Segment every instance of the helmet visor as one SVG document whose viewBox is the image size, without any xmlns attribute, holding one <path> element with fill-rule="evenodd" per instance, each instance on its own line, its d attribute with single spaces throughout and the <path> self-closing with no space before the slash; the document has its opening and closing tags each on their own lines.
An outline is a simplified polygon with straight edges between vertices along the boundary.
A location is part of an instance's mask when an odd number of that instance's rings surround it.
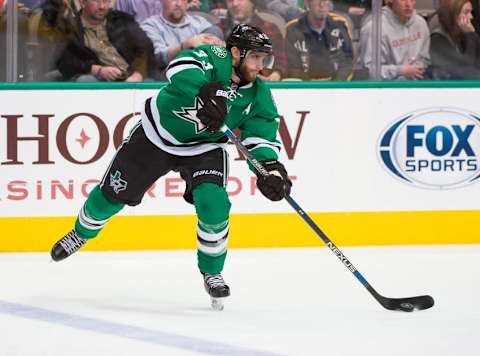
<svg viewBox="0 0 480 356">
<path fill-rule="evenodd" d="M 252 59 L 250 60 L 257 61 L 262 64 L 263 69 L 270 70 L 274 69 L 273 68 L 274 62 L 274 56 L 271 52 L 267 52 L 255 50 L 249 50 L 246 55 L 246 58 L 250 58 Z"/>
</svg>

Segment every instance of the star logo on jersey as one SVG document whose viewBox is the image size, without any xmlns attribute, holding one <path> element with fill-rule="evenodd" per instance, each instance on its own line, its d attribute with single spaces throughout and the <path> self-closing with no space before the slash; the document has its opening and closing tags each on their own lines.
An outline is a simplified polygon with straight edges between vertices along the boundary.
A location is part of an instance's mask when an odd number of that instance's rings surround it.
<svg viewBox="0 0 480 356">
<path fill-rule="evenodd" d="M 114 174 L 110 174 L 110 187 L 114 190 L 115 194 L 117 194 L 121 191 L 125 190 L 126 189 L 128 184 L 125 180 L 121 178 L 121 172 L 117 170 Z"/>
<path fill-rule="evenodd" d="M 197 114 L 198 110 L 202 108 L 202 105 L 197 96 L 193 107 L 183 107 L 182 106 L 181 111 L 173 111 L 176 116 L 193 124 L 195 128 L 195 133 L 198 134 L 206 129 L 206 126 L 197 118 Z"/>
<path fill-rule="evenodd" d="M 224 47 L 219 46 L 215 45 L 212 45 L 211 48 L 212 52 L 217 56 L 220 58 L 226 58 L 227 54 L 226 48 Z"/>
</svg>

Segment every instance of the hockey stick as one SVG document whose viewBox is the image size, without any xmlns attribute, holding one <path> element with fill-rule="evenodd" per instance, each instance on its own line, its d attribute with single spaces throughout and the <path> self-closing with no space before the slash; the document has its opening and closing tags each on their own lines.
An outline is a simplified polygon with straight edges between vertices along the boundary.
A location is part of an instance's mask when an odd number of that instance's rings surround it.
<svg viewBox="0 0 480 356">
<path fill-rule="evenodd" d="M 434 300 L 431 296 L 427 295 L 403 298 L 391 298 L 380 295 L 367 281 L 340 250 L 325 234 L 315 223 L 309 216 L 296 202 L 291 196 L 286 196 L 285 199 L 292 207 L 315 232 L 338 258 L 357 279 L 383 307 L 390 310 L 409 312 L 431 308 L 434 304 Z M 227 127 L 224 125 L 220 130 L 225 133 L 238 149 L 262 176 L 268 176 L 269 172 L 262 166 L 241 142 L 239 138 Z"/>
</svg>

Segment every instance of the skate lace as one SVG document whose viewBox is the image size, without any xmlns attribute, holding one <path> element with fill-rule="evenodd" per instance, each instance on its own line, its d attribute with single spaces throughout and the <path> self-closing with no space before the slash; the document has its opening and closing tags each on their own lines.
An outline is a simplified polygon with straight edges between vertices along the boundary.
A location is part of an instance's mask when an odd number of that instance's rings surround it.
<svg viewBox="0 0 480 356">
<path fill-rule="evenodd" d="M 209 286 L 213 288 L 221 286 L 225 286 L 225 283 L 221 274 L 212 275 L 206 274 L 205 277 L 205 281 Z"/>
<path fill-rule="evenodd" d="M 68 254 L 71 254 L 75 252 L 86 243 L 86 240 L 82 239 L 77 236 L 76 232 L 72 230 L 61 240 L 59 242 L 60 244 Z"/>
</svg>

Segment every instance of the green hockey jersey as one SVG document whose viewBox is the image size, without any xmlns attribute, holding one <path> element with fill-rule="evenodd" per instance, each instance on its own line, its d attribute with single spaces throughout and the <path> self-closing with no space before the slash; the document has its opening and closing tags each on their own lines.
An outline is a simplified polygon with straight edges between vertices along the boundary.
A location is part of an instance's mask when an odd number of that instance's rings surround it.
<svg viewBox="0 0 480 356">
<path fill-rule="evenodd" d="M 175 155 L 188 156 L 200 154 L 226 145 L 227 139 L 223 132 L 209 133 L 196 115 L 199 108 L 199 101 L 197 97 L 200 87 L 209 82 L 221 82 L 228 93 L 228 98 L 227 102 L 228 112 L 225 123 L 232 130 L 236 128 L 240 128 L 242 142 L 250 150 L 257 160 L 277 159 L 280 148 L 280 143 L 277 138 L 279 116 L 271 94 L 270 90 L 261 79 L 257 78 L 255 82 L 239 87 L 231 81 L 232 67 L 232 57 L 230 51 L 223 47 L 212 45 L 205 45 L 189 50 L 182 51 L 169 65 L 166 74 L 169 83 L 161 89 L 156 97 L 148 99 L 145 104 L 145 109 L 142 115 L 142 124 L 146 134 L 150 141 L 163 150 Z"/>
</svg>

